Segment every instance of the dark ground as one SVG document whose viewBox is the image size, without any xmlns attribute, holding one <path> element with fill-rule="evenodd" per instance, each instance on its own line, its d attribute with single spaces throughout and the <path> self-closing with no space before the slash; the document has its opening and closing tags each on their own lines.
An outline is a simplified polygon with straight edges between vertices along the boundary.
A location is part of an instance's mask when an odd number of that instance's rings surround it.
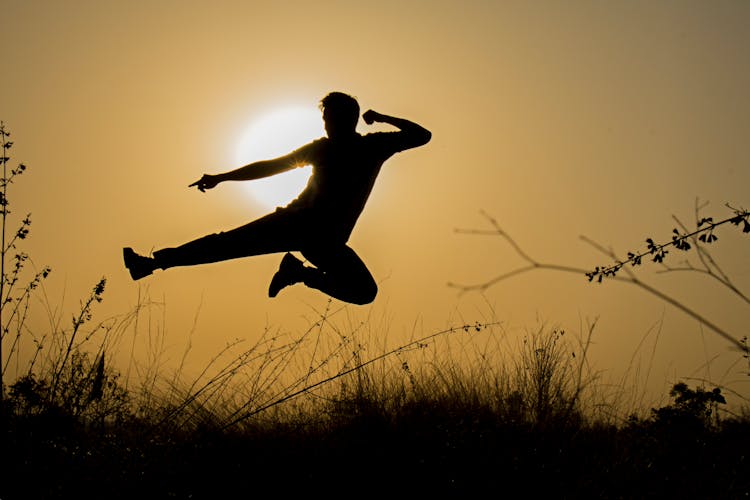
<svg viewBox="0 0 750 500">
<path fill-rule="evenodd" d="M 0 499 L 18 499 L 253 498 L 270 494 L 284 498 L 298 494 L 333 497 L 387 496 L 400 498 L 414 495 L 463 498 L 474 494 L 514 498 L 516 490 L 535 498 L 742 498 L 750 495 L 750 423 L 726 420 L 719 428 L 708 429 L 693 422 L 635 421 L 621 427 L 556 424 L 537 425 L 500 422 L 492 414 L 443 414 L 433 408 L 422 408 L 394 419 L 365 414 L 334 424 L 308 426 L 278 425 L 270 428 L 223 432 L 206 429 L 186 432 L 149 431 L 145 425 L 132 422 L 109 429 L 86 427 L 67 417 L 50 415 L 5 418 Z"/>
</svg>

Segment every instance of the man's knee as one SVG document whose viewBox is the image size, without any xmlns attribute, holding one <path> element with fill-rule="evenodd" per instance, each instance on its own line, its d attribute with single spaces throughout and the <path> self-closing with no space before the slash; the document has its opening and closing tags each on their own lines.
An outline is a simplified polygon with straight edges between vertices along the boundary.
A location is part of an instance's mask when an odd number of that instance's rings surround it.
<svg viewBox="0 0 750 500">
<path fill-rule="evenodd" d="M 364 305 L 369 304 L 373 302 L 378 292 L 378 287 L 374 280 L 369 280 L 369 282 L 363 285 L 357 289 L 354 295 L 350 301 L 351 302 L 358 305 Z"/>
</svg>

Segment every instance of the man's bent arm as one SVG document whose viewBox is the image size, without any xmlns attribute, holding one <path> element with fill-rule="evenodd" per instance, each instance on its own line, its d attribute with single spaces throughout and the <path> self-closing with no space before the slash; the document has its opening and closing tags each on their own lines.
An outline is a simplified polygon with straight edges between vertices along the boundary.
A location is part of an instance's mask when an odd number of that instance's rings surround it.
<svg viewBox="0 0 750 500">
<path fill-rule="evenodd" d="M 376 112 L 372 110 L 369 110 L 363 114 L 363 118 L 368 125 L 377 122 L 386 123 L 399 129 L 402 133 L 406 134 L 409 138 L 410 147 L 417 147 L 428 143 L 431 139 L 432 135 L 430 131 L 418 124 L 406 119 L 391 116 Z"/>
</svg>

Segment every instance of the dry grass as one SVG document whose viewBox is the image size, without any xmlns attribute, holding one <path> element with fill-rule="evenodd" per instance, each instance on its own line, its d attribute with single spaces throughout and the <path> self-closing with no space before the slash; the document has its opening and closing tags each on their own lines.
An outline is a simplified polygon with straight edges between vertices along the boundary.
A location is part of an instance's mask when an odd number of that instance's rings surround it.
<svg viewBox="0 0 750 500">
<path fill-rule="evenodd" d="M 543 324 L 514 336 L 497 323 L 462 325 L 428 334 L 391 349 L 383 343 L 386 336 L 329 305 L 308 329 L 295 337 L 268 330 L 251 346 L 239 341 L 226 346 L 200 372 L 188 378 L 184 367 L 189 347 L 170 371 L 157 348 L 165 342 L 147 326 L 146 334 L 155 351 L 143 364 L 132 358 L 126 363 L 127 377 L 110 361 L 110 353 L 132 351 L 133 340 L 159 305 L 145 302 L 129 314 L 98 324 L 90 322 L 45 336 L 47 356 L 30 356 L 30 368 L 12 384 L 2 417 L 5 435 L 4 470 L 12 472 L 0 484 L 1 498 L 120 498 L 144 495 L 171 498 L 238 496 L 275 488 L 334 494 L 340 488 L 462 495 L 478 487 L 499 493 L 517 486 L 560 497 L 635 497 L 699 492 L 711 497 L 734 496 L 750 488 L 744 445 L 749 437 L 747 418 L 718 419 L 719 402 L 700 391 L 688 392 L 688 405 L 674 401 L 666 411 L 628 420 L 622 408 L 616 420 L 611 389 L 604 391 L 588 359 L 595 322 L 576 334 Z M 688 479 L 699 474 L 703 479 L 699 489 Z M 695 421 L 694 416 L 711 410 L 711 418 Z"/>
</svg>

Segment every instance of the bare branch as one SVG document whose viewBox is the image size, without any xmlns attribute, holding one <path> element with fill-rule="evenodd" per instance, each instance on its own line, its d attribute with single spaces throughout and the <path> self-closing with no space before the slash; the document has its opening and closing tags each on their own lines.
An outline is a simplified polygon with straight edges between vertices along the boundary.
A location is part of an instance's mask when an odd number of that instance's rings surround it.
<svg viewBox="0 0 750 500">
<path fill-rule="evenodd" d="M 675 239 L 668 244 L 657 245 L 650 239 L 650 251 L 636 255 L 630 253 L 627 261 L 619 261 L 614 251 L 605 247 L 585 236 L 581 236 L 581 239 L 618 263 L 607 268 L 598 268 L 593 272 L 565 265 L 538 262 L 522 249 L 509 234 L 500 227 L 494 219 L 483 213 L 493 226 L 493 230 L 461 230 L 456 232 L 464 234 L 500 235 L 527 264 L 480 283 L 472 285 L 462 285 L 454 283 L 447 283 L 450 287 L 458 289 L 460 293 L 475 291 L 482 292 L 510 278 L 536 270 L 556 271 L 588 276 L 590 282 L 595 276 L 600 284 L 604 277 L 636 286 L 657 298 L 671 305 L 707 327 L 742 352 L 748 351 L 745 343 L 695 310 L 669 295 L 642 281 L 628 268 L 623 267 L 627 262 L 637 266 L 643 256 L 663 251 L 665 246 L 678 244 Z M 698 233 L 711 234 L 712 229 L 727 222 L 731 222 L 736 225 L 750 217 L 750 211 L 735 211 L 735 216 L 716 223 L 710 221 L 706 227 L 679 237 L 682 242 L 687 238 L 694 238 Z M 707 266 L 706 271 L 728 288 L 742 297 L 747 298 L 727 280 L 723 280 L 721 276 L 712 273 L 711 268 Z M 623 268 L 626 276 L 616 274 Z M 704 220 L 699 225 L 707 224 Z"/>
</svg>

